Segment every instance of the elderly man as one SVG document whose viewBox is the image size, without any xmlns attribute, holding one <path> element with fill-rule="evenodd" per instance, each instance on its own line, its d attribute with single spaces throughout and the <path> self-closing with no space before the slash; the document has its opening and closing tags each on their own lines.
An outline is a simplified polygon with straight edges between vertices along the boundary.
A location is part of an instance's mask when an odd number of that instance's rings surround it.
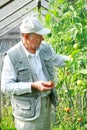
<svg viewBox="0 0 87 130">
<path fill-rule="evenodd" d="M 11 97 L 12 111 L 15 118 L 15 125 L 17 129 L 18 130 L 51 130 L 51 106 L 52 102 L 55 106 L 55 90 L 53 82 L 54 75 L 54 71 L 53 67 L 55 66 L 59 67 L 65 65 L 64 61 L 68 59 L 66 56 L 56 55 L 53 50 L 44 40 L 43 34 L 44 35 L 50 33 L 50 30 L 44 27 L 38 19 L 32 16 L 28 16 L 28 17 L 24 19 L 20 27 L 21 37 L 21 41 L 18 43 L 16 45 L 6 52 L 6 57 L 5 55 L 4 61 L 1 80 L 1 88 L 3 92 L 9 94 Z M 49 82 L 50 79 L 52 82 Z"/>
</svg>

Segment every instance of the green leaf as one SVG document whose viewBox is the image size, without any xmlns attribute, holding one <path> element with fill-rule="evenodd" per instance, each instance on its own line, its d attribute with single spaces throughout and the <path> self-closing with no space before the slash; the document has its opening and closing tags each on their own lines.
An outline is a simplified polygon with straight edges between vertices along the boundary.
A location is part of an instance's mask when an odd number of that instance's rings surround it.
<svg viewBox="0 0 87 130">
<path fill-rule="evenodd" d="M 46 19 L 46 23 L 50 23 L 51 18 L 50 14 L 47 14 L 46 17 L 45 21 Z"/>
<path fill-rule="evenodd" d="M 87 124 L 85 124 L 84 127 L 87 128 Z"/>
<path fill-rule="evenodd" d="M 79 72 L 83 74 L 87 74 L 87 69 L 83 69 Z"/>
<path fill-rule="evenodd" d="M 73 36 L 73 40 L 77 39 L 76 38 L 76 36 L 78 32 L 77 28 L 74 32 Z"/>
<path fill-rule="evenodd" d="M 77 50 L 73 50 L 72 55 L 73 56 L 74 56 L 80 52 L 80 50 L 78 48 Z"/>
<path fill-rule="evenodd" d="M 73 5 L 72 7 L 70 4 L 69 9 L 72 11 L 74 11 Z"/>
</svg>

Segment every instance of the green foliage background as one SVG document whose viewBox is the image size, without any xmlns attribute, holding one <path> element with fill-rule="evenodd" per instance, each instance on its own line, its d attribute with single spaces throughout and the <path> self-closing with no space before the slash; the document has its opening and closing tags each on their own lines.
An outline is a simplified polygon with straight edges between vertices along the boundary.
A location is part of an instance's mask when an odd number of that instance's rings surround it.
<svg viewBox="0 0 87 130">
<path fill-rule="evenodd" d="M 56 52 L 64 55 L 68 55 L 70 57 L 70 61 L 66 62 L 66 67 L 57 69 L 58 73 L 56 80 L 57 84 L 56 86 L 58 94 L 59 101 L 59 105 L 57 106 L 56 115 L 56 124 L 53 130 L 80 130 L 86 130 L 87 128 L 87 118 L 86 120 L 87 114 L 87 65 L 87 8 L 87 4 L 85 0 L 76 0 L 78 1 L 71 0 L 67 1 L 63 0 L 51 0 L 50 7 L 50 9 L 45 19 L 47 27 L 51 28 L 52 34 L 48 35 L 47 40 L 53 47 Z M 69 108 L 70 110 L 69 112 L 65 112 L 63 108 Z M 81 118 L 81 121 L 79 121 L 79 118 Z"/>
</svg>

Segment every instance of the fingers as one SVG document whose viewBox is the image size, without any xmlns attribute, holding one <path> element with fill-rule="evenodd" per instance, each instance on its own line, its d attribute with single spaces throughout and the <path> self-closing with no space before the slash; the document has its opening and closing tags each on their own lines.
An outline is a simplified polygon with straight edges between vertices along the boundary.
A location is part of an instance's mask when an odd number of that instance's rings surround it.
<svg viewBox="0 0 87 130">
<path fill-rule="evenodd" d="M 47 91 L 52 89 L 54 87 L 44 87 L 44 91 Z"/>
</svg>

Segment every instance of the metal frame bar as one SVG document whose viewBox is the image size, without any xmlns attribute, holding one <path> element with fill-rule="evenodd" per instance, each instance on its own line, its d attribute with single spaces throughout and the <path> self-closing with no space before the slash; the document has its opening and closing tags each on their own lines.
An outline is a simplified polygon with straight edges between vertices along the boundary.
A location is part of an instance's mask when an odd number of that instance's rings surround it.
<svg viewBox="0 0 87 130">
<path fill-rule="evenodd" d="M 4 34 L 6 34 L 8 32 L 11 31 L 12 29 L 20 25 L 21 22 L 21 17 L 27 16 L 28 13 L 30 12 L 30 14 L 35 7 L 33 9 L 25 14 L 21 15 L 19 18 L 16 19 L 14 22 L 12 22 L 11 24 L 9 24 L 9 26 L 5 26 L 9 28 L 5 29 L 5 28 L 3 29 L 3 33 L 0 34 L 0 39 L 1 39 L 1 37 L 3 37 Z M 10 26 L 12 25 L 12 27 L 11 28 L 9 27 Z M 16 23 L 16 24 L 15 23 Z M 5 30 L 4 29 L 5 29 Z M 6 30 L 6 31 L 5 31 Z"/>
<path fill-rule="evenodd" d="M 5 3 L 0 5 L 0 9 L 6 6 L 10 3 L 14 1 L 15 0 L 8 0 L 7 2 L 3 2 Z"/>
<path fill-rule="evenodd" d="M 11 13 L 7 16 L 0 20 L 0 22 L 4 20 L 18 11 L 24 7 L 28 4 L 34 1 L 35 0 L 32 0 L 28 2 L 16 10 Z"/>
<path fill-rule="evenodd" d="M 0 21 L 2 24 L 1 23 L 0 34 L 0 40 L 2 36 L 3 38 L 4 34 L 5 34 L 10 31 L 14 28 L 20 25 L 20 24 L 22 20 L 22 18 L 26 16 L 30 13 L 37 7 L 37 3 L 36 2 L 35 4 L 36 0 L 29 0 L 28 2 L 27 0 L 25 4 L 25 2 L 21 4 L 22 5 L 18 8 L 14 10 L 15 9 L 11 8 L 13 9 L 11 13 L 10 14 L 10 10 L 8 14 L 9 15 L 5 15 L 4 18 L 2 14 L 2 19 Z M 45 9 L 46 10 L 48 10 L 48 0 L 41 0 L 41 7 Z M 16 3 L 16 0 L 9 0 L 8 3 L 8 4 L 4 4 L 3 8 L 4 7 L 6 6 L 7 9 L 7 5 L 9 7 L 8 5 L 9 3 L 15 1 Z M 25 9 L 29 7 L 29 8 L 31 9 L 27 10 Z M 18 15 L 17 16 L 17 17 L 14 16 Z M 23 11 L 24 8 L 24 13 Z M 44 15 L 43 13 L 42 15 Z M 12 4 L 13 6 L 13 3 Z"/>
</svg>

